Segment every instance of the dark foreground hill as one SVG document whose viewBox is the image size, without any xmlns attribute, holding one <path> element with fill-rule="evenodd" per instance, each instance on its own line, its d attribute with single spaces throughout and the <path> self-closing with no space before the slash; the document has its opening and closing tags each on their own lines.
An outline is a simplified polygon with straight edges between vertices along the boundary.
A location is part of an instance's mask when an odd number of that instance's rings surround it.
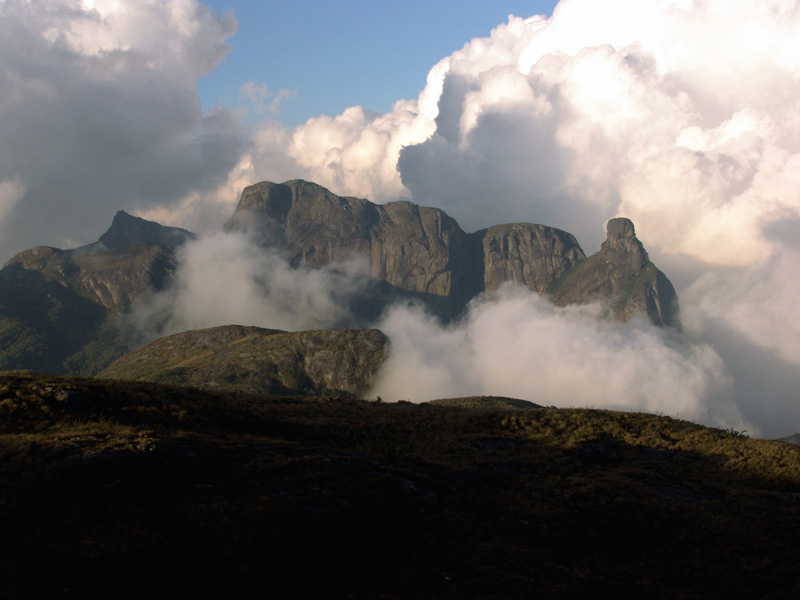
<svg viewBox="0 0 800 600">
<path fill-rule="evenodd" d="M 800 560 L 800 448 L 780 442 L 746 439 L 736 432 L 710 429 L 675 419 L 642 414 L 576 409 L 483 407 L 473 398 L 468 407 L 207 393 L 180 387 L 11 373 L 0 378 L 0 594 L 7 598 L 193 598 L 197 597 L 430 598 L 797 598 Z"/>
</svg>

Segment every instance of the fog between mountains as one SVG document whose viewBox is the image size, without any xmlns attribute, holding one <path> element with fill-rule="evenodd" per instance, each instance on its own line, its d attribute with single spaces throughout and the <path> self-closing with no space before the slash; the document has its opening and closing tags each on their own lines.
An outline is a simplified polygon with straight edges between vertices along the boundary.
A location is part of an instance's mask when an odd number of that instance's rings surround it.
<svg viewBox="0 0 800 600">
<path fill-rule="evenodd" d="M 509 285 L 496 294 L 475 299 L 461 322 L 443 325 L 417 305 L 397 304 L 375 323 L 358 323 L 379 328 L 389 336 L 391 345 L 388 359 L 370 396 L 380 395 L 387 400 L 409 399 L 415 401 L 466 395 L 505 395 L 556 406 L 590 406 L 660 412 L 718 426 L 756 429 L 745 421 L 731 399 L 731 380 L 720 357 L 710 346 L 690 342 L 677 332 L 656 328 L 644 319 L 624 325 L 599 321 L 600 306 L 558 308 L 528 289 Z M 368 266 L 355 262 L 328 269 L 291 268 L 275 250 L 257 247 L 241 234 L 216 233 L 188 243 L 182 250 L 173 288 L 138 301 L 135 314 L 139 324 L 150 329 L 150 338 L 185 330 L 235 324 L 294 330 L 352 325 L 355 319 L 344 306 L 364 289 Z"/>
</svg>

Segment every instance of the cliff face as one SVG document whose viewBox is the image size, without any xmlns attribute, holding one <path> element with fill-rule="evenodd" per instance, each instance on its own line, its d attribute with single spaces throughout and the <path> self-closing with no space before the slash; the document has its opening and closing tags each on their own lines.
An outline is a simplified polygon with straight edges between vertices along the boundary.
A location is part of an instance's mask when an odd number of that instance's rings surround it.
<svg viewBox="0 0 800 600">
<path fill-rule="evenodd" d="M 481 241 L 484 273 L 483 286 L 486 291 L 494 291 L 506 282 L 510 281 L 520 285 L 524 285 L 542 294 L 549 283 L 560 276 L 573 265 L 584 259 L 585 255 L 574 236 L 563 231 L 549 227 L 525 223 L 514 224 L 498 225 L 472 234 Z"/>
<path fill-rule="evenodd" d="M 365 260 L 369 265 L 373 277 L 401 295 L 405 292 L 424 300 L 441 316 L 451 318 L 463 310 L 469 300 L 482 291 L 493 291 L 506 281 L 514 281 L 541 293 L 547 284 L 585 256 L 573 235 L 554 228 L 529 224 L 500 225 L 471 234 L 465 233 L 454 219 L 439 209 L 418 206 L 409 202 L 396 202 L 380 205 L 361 199 L 338 196 L 316 184 L 297 180 L 279 184 L 264 182 L 245 188 L 232 219 L 224 226 L 227 231 L 246 231 L 263 245 L 282 248 L 291 262 L 321 267 L 348 260 Z"/>
<path fill-rule="evenodd" d="M 292 263 L 323 267 L 354 259 L 368 262 L 373 278 L 383 283 L 380 300 L 369 303 L 376 315 L 385 304 L 399 297 L 417 297 L 447 320 L 462 312 L 471 298 L 484 291 L 493 291 L 509 281 L 549 295 L 557 304 L 605 302 L 610 317 L 623 322 L 642 312 L 656 325 L 680 327 L 677 297 L 670 282 L 651 262 L 629 219 L 619 218 L 608 221 L 608 236 L 598 253 L 588 259 L 572 234 L 547 226 L 524 223 L 498 225 L 468 235 L 455 220 L 439 209 L 422 207 L 404 201 L 378 205 L 362 199 L 338 196 L 317 184 L 296 180 L 280 184 L 262 182 L 245 188 L 234 214 L 224 229 L 246 231 L 263 245 L 280 248 Z"/>
<path fill-rule="evenodd" d="M 227 231 L 236 230 L 248 232 L 263 245 L 282 248 L 292 264 L 304 264 L 315 267 L 332 266 L 349 260 L 364 260 L 369 263 L 373 278 L 408 292 L 446 297 L 457 295 L 463 287 L 470 286 L 468 266 L 458 261 L 468 250 L 468 237 L 453 219 L 441 210 L 423 207 L 406 202 L 377 205 L 363 199 L 337 196 L 319 185 L 298 180 L 279 184 L 264 182 L 246 188 L 232 218 L 224 227 Z"/>
<path fill-rule="evenodd" d="M 587 259 L 578 263 L 559 278 L 552 281 L 545 290 L 555 304 L 564 305 L 576 303 L 604 302 L 610 317 L 615 320 L 626 322 L 638 314 L 644 314 L 656 325 L 681 328 L 677 294 L 668 278 L 650 262 L 647 252 L 636 236 L 633 223 L 627 218 L 614 218 L 607 223 L 607 239 L 601 246 L 601 250 Z"/>
<path fill-rule="evenodd" d="M 176 267 L 175 246 L 192 237 L 188 232 L 147 221 L 119 212 L 108 232 L 93 244 L 72 250 L 38 247 L 19 253 L 0 270 L 0 369 L 31 369 L 59 373 L 92 374 L 129 349 L 124 336 L 114 320 L 127 311 L 136 295 L 168 287 Z"/>
</svg>

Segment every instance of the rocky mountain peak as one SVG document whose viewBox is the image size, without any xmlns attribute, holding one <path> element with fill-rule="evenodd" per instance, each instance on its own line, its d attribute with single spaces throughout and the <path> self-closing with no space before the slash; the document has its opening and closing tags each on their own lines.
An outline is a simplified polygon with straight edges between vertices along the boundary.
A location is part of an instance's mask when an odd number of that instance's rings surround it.
<svg viewBox="0 0 800 600">
<path fill-rule="evenodd" d="M 649 257 L 643 245 L 636 236 L 634 225 L 630 219 L 619 217 L 608 220 L 607 226 L 607 239 L 601 246 L 600 254 L 604 257 L 606 264 L 610 265 L 609 282 L 613 293 L 619 292 L 635 274 L 645 267 L 649 262 Z"/>
<path fill-rule="evenodd" d="M 651 262 L 643 245 L 636 236 L 634 224 L 628 218 L 618 217 L 607 221 L 607 239 L 602 244 L 599 252 L 576 264 L 563 275 L 548 285 L 547 292 L 553 301 L 560 305 L 602 302 L 611 318 L 626 322 L 638 314 L 645 314 L 653 324 L 675 327 L 681 329 L 677 295 L 669 279 Z"/>
<path fill-rule="evenodd" d="M 627 238 L 634 238 L 636 237 L 634 225 L 630 219 L 622 217 L 617 217 L 609 220 L 607 224 L 607 239 L 610 241 L 615 241 Z"/>
<path fill-rule="evenodd" d="M 97 244 L 108 250 L 114 250 L 131 244 L 140 242 L 161 244 L 167 246 L 179 246 L 187 241 L 195 238 L 195 234 L 180 228 L 166 226 L 131 215 L 121 209 L 115 215 L 111 226 L 99 239 Z"/>
</svg>

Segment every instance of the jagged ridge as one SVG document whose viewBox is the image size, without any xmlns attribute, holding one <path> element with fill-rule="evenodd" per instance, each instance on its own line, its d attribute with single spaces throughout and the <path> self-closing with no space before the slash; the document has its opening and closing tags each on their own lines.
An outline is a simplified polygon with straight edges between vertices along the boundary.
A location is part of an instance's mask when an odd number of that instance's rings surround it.
<svg viewBox="0 0 800 600">
<path fill-rule="evenodd" d="M 374 320 L 390 302 L 411 298 L 424 302 L 432 312 L 447 320 L 460 315 L 474 296 L 512 282 L 551 296 L 556 303 L 605 302 L 609 316 L 622 322 L 643 313 L 655 324 L 680 327 L 677 298 L 670 281 L 650 262 L 628 219 L 611 219 L 608 238 L 600 252 L 587 259 L 573 235 L 555 228 L 527 223 L 497 225 L 474 233 L 465 233 L 454 219 L 441 210 L 399 201 L 380 206 L 363 199 L 339 196 L 318 185 L 296 179 L 282 184 L 263 182 L 246 188 L 226 229 L 245 231 L 261 244 L 279 249 L 292 264 L 324 267 L 355 259 L 368 263 L 372 282 L 350 308 L 360 327 Z M 124 315 L 138 295 L 170 286 L 176 268 L 176 246 L 194 237 L 190 232 L 137 218 L 119 211 L 108 231 L 95 243 L 73 250 L 37 247 L 17 255 L 0 270 L 0 369 L 27 368 L 58 373 L 94 374 L 130 349 L 133 342 L 120 329 L 119 315 Z"/>
<path fill-rule="evenodd" d="M 617 218 L 608 222 L 608 238 L 599 252 L 588 260 L 575 238 L 567 232 L 543 225 L 524 223 L 498 225 L 469 234 L 463 231 L 455 220 L 441 210 L 399 201 L 379 206 L 363 199 L 338 196 L 319 185 L 294 179 L 281 184 L 262 182 L 245 188 L 232 218 L 224 226 L 226 230 L 246 231 L 262 245 L 281 248 L 291 262 L 320 267 L 358 258 L 368 263 L 373 277 L 395 290 L 416 295 L 447 320 L 459 314 L 477 293 L 495 291 L 507 281 L 526 286 L 539 293 L 548 293 L 558 304 L 605 302 L 611 317 L 624 322 L 642 313 L 655 325 L 680 327 L 677 297 L 669 280 L 650 261 L 629 219 Z M 396 295 L 389 294 L 384 303 L 393 301 Z"/>
</svg>

